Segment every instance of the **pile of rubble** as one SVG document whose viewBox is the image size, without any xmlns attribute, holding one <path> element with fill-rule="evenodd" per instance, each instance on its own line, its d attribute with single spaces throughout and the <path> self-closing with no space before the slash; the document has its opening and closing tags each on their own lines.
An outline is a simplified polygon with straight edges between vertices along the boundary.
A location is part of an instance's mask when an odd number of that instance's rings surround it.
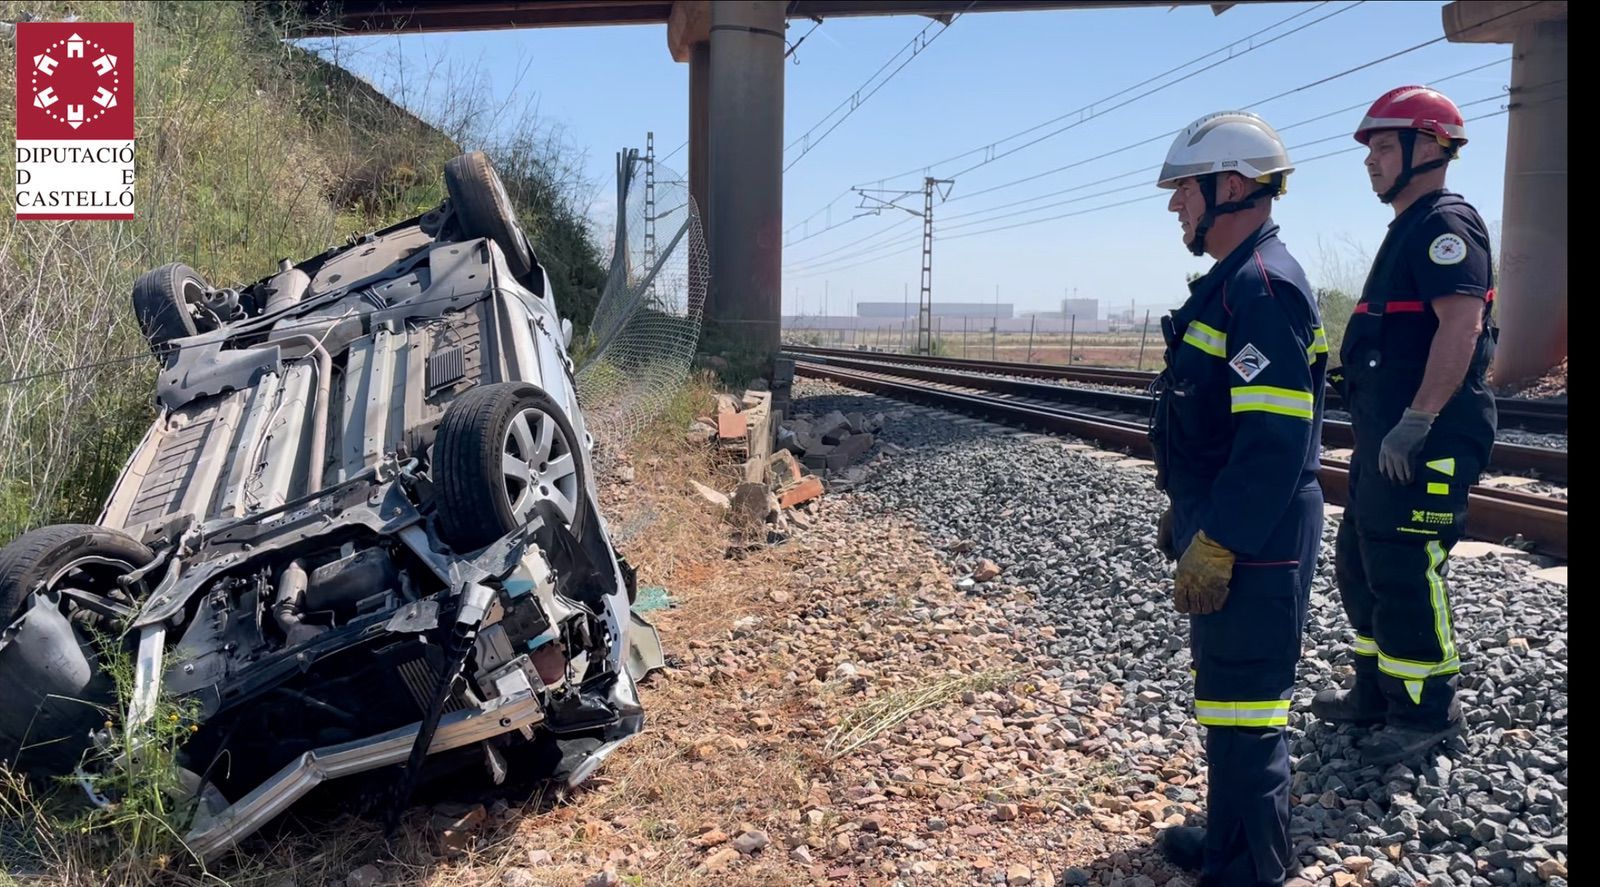
<svg viewBox="0 0 1600 887">
<path fill-rule="evenodd" d="M 876 441 L 875 435 L 883 429 L 886 416 L 880 412 L 869 417 L 859 412 L 844 414 L 838 411 L 832 411 L 818 419 L 804 413 L 783 423 L 778 431 L 777 446 L 796 455 L 807 469 L 826 473 L 828 490 L 847 490 L 865 479 L 865 469 L 858 465 L 872 449 Z"/>
<path fill-rule="evenodd" d="M 884 413 L 866 415 L 833 411 L 819 418 L 807 413 L 785 418 L 793 376 L 793 361 L 779 359 L 771 387 L 762 379 L 740 397 L 718 393 L 713 413 L 693 420 L 687 433 L 691 442 L 713 445 L 726 464 L 740 465 L 741 480 L 730 494 L 693 481 L 700 495 L 727 510 L 728 520 L 750 540 L 765 533 L 768 541 L 782 541 L 793 523 L 805 528 L 816 514 L 816 501 L 827 491 L 845 491 L 865 480 L 865 469 L 859 465 L 872 450 L 885 421 Z"/>
<path fill-rule="evenodd" d="M 1522 385 L 1507 385 L 1497 387 L 1495 394 L 1500 397 L 1517 397 L 1533 399 L 1563 399 L 1567 397 L 1568 358 L 1564 357 L 1560 363 L 1545 373 L 1541 378 Z"/>
</svg>

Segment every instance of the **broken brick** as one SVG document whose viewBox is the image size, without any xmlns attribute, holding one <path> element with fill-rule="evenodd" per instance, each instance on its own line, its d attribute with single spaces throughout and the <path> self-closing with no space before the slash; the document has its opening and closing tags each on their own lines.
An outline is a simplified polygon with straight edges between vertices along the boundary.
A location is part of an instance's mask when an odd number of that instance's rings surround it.
<svg viewBox="0 0 1600 887">
<path fill-rule="evenodd" d="M 769 459 L 769 464 L 778 476 L 781 483 L 799 482 L 803 476 L 799 462 L 792 453 L 786 450 L 780 450 L 772 455 Z"/>
<path fill-rule="evenodd" d="M 808 475 L 796 484 L 780 493 L 780 504 L 785 508 L 789 508 L 817 498 L 823 494 L 824 490 L 821 480 L 814 475 Z"/>
<path fill-rule="evenodd" d="M 741 439 L 747 436 L 748 430 L 748 421 L 742 413 L 719 413 L 717 420 L 717 425 L 720 437 L 725 440 Z"/>
</svg>

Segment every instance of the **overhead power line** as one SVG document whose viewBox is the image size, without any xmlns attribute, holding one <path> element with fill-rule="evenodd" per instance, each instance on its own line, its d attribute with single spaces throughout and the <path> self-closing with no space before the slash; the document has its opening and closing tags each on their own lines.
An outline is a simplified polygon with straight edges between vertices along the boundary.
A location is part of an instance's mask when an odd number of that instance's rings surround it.
<svg viewBox="0 0 1600 887">
<path fill-rule="evenodd" d="M 947 236 L 940 236 L 940 240 L 955 240 L 1013 230 L 1043 223 L 1081 216 L 1145 201 L 1169 198 L 1166 193 L 1156 193 L 1080 210 Z M 833 267 L 787 275 L 799 278 L 835 274 L 845 270 L 874 263 L 894 255 L 914 249 L 917 244 L 915 238 L 884 245 L 881 253 L 840 267 Z M 1360 144 L 1301 159 L 1295 160 L 1297 168 L 1332 157 L 1365 150 Z M 1346 133 L 1294 145 L 1291 150 L 1349 137 Z M 1467 118 L 1467 122 L 1475 122 L 1508 113 L 1508 107 Z M 1463 108 L 1505 99 L 1498 94 L 1458 105 Z M 1130 188 L 1119 188 L 1096 196 L 1102 196 Z M 1005 217 L 983 220 L 989 222 L 1001 221 Z"/>
<path fill-rule="evenodd" d="M 1442 42 L 1449 38 L 1446 36 L 1441 36 L 1414 45 L 1353 67 L 1302 85 L 1243 107 L 1247 109 L 1271 102 L 1307 89 L 1313 88 L 1349 75 L 1399 57 Z M 985 148 L 974 149 L 951 157 L 933 164 L 918 167 L 915 169 L 900 173 L 882 179 L 870 180 L 876 183 L 881 183 L 886 182 L 912 174 L 919 174 L 941 164 L 972 155 L 978 152 L 993 148 L 1004 142 L 1021 135 L 1054 121 L 1047 121 L 1043 124 L 1039 124 L 1029 129 L 1005 138 L 993 143 Z M 1531 2 L 1526 3 L 1486 19 L 1471 26 L 1468 30 L 1476 30 L 1490 25 L 1500 20 L 1520 13 L 1533 7 L 1541 5 L 1551 0 L 1531 0 Z M 1001 187 L 1007 187 L 1013 184 L 1018 184 L 1040 178 L 1053 172 L 1061 171 L 1089 161 L 1083 161 L 1078 163 L 1069 165 L 1029 176 L 1011 183 L 1006 183 L 1005 185 L 995 186 L 982 192 L 977 192 L 956 196 L 953 200 L 963 199 L 964 196 L 976 196 L 977 193 L 986 193 L 990 190 L 997 190 Z M 841 199 L 851 193 L 851 189 L 847 189 L 827 204 L 798 223 L 785 230 L 786 235 L 807 224 L 817 216 L 829 210 Z M 1296 32 L 1304 29 L 1333 16 L 1341 13 L 1364 1 L 1365 0 L 1358 0 L 1358 2 L 1314 21 L 1303 25 L 1289 32 L 1276 36 L 1270 40 L 1261 44 L 1263 46 Z M 838 223 L 831 224 L 822 230 L 793 241 L 789 245 L 794 244 L 837 228 L 853 221 L 860 216 L 857 215 Z M 1294 18 L 1316 9 L 1325 4 L 1319 4 L 1319 6 L 1306 11 L 1281 21 L 1274 25 L 1257 32 L 1249 37 L 1244 38 L 1229 45 L 1230 47 L 1244 40 L 1249 40 L 1258 35 L 1274 29 L 1281 26 Z M 966 170 L 953 174 L 957 176 L 998 159 L 1004 156 L 1008 156 L 1026 145 L 1018 148 L 1009 150 L 999 155 L 992 157 L 987 157 L 982 163 L 969 167 Z M 1193 64 L 1198 60 L 1206 58 L 1216 53 L 1214 52 L 1185 64 L 1169 70 L 1179 70 Z M 1156 75 L 1155 77 L 1148 78 L 1142 83 L 1148 83 L 1165 75 Z M 1120 95 L 1138 87 L 1136 86 L 1126 88 L 1116 95 Z M 1070 112 L 1053 120 L 1059 120 L 1078 112 Z M 1156 136 L 1140 144 L 1146 144 L 1150 141 L 1154 141 L 1159 139 L 1163 136 Z M 1192 74 L 1174 82 L 1181 82 L 1181 80 L 1200 72 L 1192 72 Z M 1061 132 L 1071 128 L 1070 126 L 1061 129 Z M 1175 134 L 1178 131 L 1175 130 L 1167 135 Z M 1094 116 L 1105 113 L 1104 110 Z M 1202 70 L 1208 70 L 1214 65 Z M 1490 64 L 1497 64 L 1498 62 Z M 1029 144 L 1036 143 L 1036 141 Z"/>
<path fill-rule="evenodd" d="M 1267 27 L 1131 85 L 1082 107 L 1026 128 L 989 144 L 904 172 L 858 184 L 862 186 L 875 183 L 879 184 L 914 174 L 919 175 L 932 168 L 982 152 L 989 154 L 999 145 L 1075 115 L 1091 111 L 1097 106 L 1174 73 L 1224 53 L 1327 5 L 1332 0 L 1325 0 L 1316 6 L 1293 14 Z M 1108 112 L 1124 106 L 1219 65 L 1360 5 L 1366 0 L 1357 0 L 1348 6 L 1257 45 L 1252 45 L 1208 67 L 1109 108 L 1092 114 L 1088 117 L 1041 138 L 1047 138 Z M 821 209 L 785 231 L 786 235 L 836 204 L 839 199 L 852 193 L 852 189 L 847 189 Z M 985 160 L 964 171 L 969 171 L 1000 158 L 988 155 Z M 854 216 L 842 223 L 828 226 L 827 231 L 860 217 Z M 1007 156 L 1028 145 L 1006 152 Z"/>
<path fill-rule="evenodd" d="M 998 153 L 992 152 L 1001 142 L 992 144 L 985 158 L 953 174 L 958 177 L 1032 147 L 1095 119 L 1208 72 L 1258 49 L 1263 48 L 1350 10 L 1362 4 L 1366 0 L 1357 0 L 1351 4 L 1312 21 L 1261 42 L 1204 67 L 1161 84 L 1103 109 L 1090 105 L 1071 113 L 1078 115 L 1078 119 L 1034 138 L 1022 144 Z M 1054 120 L 1058 121 L 1072 115 L 1064 115 Z"/>
<path fill-rule="evenodd" d="M 1174 129 L 1056 167 L 977 190 L 956 194 L 946 202 L 956 202 L 1024 184 L 1130 151 L 1177 135 L 1182 130 Z M 1293 88 L 1243 106 L 1242 109 L 1251 109 L 1302 91 L 1314 85 L 1321 85 L 1417 50 L 1436 41 L 1428 41 Z M 1282 132 L 1338 115 L 1367 107 L 1369 102 L 1363 102 L 1331 111 L 1277 128 Z M 1509 56 L 1431 79 L 1430 83 L 1444 83 L 1510 61 Z M 1010 204 L 1028 202 L 1110 181 L 1140 172 L 1147 168 L 1141 169 L 1044 195 L 1040 195 Z M 801 238 L 788 245 L 793 245 L 849 223 L 854 218 L 833 224 L 822 230 Z M 826 252 L 805 261 L 814 261 L 830 254 Z M 842 248 L 855 248 L 863 241 L 857 241 Z"/>
<path fill-rule="evenodd" d="M 860 86 L 820 120 L 784 148 L 786 154 L 797 145 L 802 146 L 799 154 L 783 168 L 786 173 L 802 158 L 825 139 L 880 89 L 891 80 L 925 49 L 946 32 L 967 10 L 963 10 L 952 18 L 929 38 L 928 32 L 938 20 L 931 21 L 901 49 L 892 56 Z M 910 54 L 881 81 L 873 86 L 873 81 L 908 49 Z M 811 136 L 842 110 L 843 114 L 813 141 Z M 968 9 L 977 2 L 973 0 L 968 5 Z M 863 93 L 871 85 L 870 91 Z"/>
</svg>

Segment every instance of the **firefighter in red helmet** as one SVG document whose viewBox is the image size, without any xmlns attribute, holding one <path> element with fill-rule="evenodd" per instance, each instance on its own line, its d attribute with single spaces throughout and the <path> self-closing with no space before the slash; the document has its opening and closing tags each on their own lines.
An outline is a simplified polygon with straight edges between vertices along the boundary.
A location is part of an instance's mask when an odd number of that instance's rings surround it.
<svg viewBox="0 0 1600 887">
<path fill-rule="evenodd" d="M 1468 140 L 1460 111 L 1446 96 L 1425 86 L 1402 86 L 1382 96 L 1369 108 L 1354 137 L 1368 148 L 1365 164 L 1375 192 L 1395 213 L 1344 335 L 1339 366 L 1328 375 L 1350 413 L 1356 440 L 1349 479 L 1349 500 L 1336 538 L 1335 567 L 1342 602 L 1354 630 L 1355 682 L 1350 688 L 1318 694 L 1310 709 L 1324 722 L 1378 727 L 1361 748 L 1366 763 L 1382 766 L 1418 757 L 1462 732 L 1465 724 L 1454 689 L 1460 665 L 1446 578 L 1449 552 L 1465 530 L 1469 490 L 1488 461 L 1496 430 L 1496 405 L 1486 379 L 1495 343 L 1491 244 L 1486 225 L 1471 204 L 1445 187 L 1446 170 Z"/>
</svg>

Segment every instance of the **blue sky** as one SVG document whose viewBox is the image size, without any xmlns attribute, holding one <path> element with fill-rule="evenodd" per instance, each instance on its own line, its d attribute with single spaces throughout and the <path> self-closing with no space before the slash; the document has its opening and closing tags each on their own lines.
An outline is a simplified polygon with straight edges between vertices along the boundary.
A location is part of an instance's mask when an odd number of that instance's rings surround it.
<svg viewBox="0 0 1600 887">
<path fill-rule="evenodd" d="M 1023 310 L 1056 308 L 1065 290 L 1113 306 L 1161 309 L 1183 300 L 1185 275 L 1211 264 L 1188 254 L 1152 171 L 1112 178 L 1161 163 L 1172 133 L 1205 112 L 1249 105 L 1281 131 L 1299 168 L 1273 214 L 1315 285 L 1360 284 L 1355 258 L 1374 252 L 1392 215 L 1371 193 L 1358 150 L 1322 159 L 1310 158 L 1356 146 L 1349 136 L 1367 104 L 1392 86 L 1433 83 L 1465 107 L 1471 141 L 1451 171 L 1450 186 L 1473 201 L 1491 226 L 1500 220 L 1507 116 L 1502 111 L 1511 68 L 1509 45 L 1439 42 L 1317 85 L 1326 78 L 1441 36 L 1440 2 L 1244 3 L 1217 17 L 1206 6 L 973 14 L 961 17 L 940 35 L 888 81 L 868 79 L 930 23 L 916 16 L 830 19 L 808 35 L 786 67 L 785 144 L 798 139 L 862 86 L 884 85 L 798 161 L 799 147 L 786 153 L 784 312 L 818 313 L 827 290 L 830 313 L 839 314 L 851 298 L 898 300 L 908 284 L 915 299 L 920 273 L 920 221 L 895 209 L 840 224 L 860 211 L 850 186 L 920 189 L 925 165 L 976 150 L 930 171 L 941 177 L 960 172 L 946 202 L 936 207 L 935 298 L 946 302 L 1001 299 Z M 428 71 L 474 72 L 502 96 L 526 67 L 516 95 L 585 152 L 588 175 L 599 185 L 592 214 L 602 231 L 610 227 L 615 151 L 644 145 L 645 131 L 654 130 L 659 155 L 669 153 L 687 138 L 687 65 L 672 62 L 663 25 L 506 31 L 341 39 L 339 62 L 392 94 L 401 74 L 414 82 Z M 973 193 L 1149 140 L 1147 144 L 989 193 Z M 791 44 L 813 29 L 811 20 L 794 20 L 788 29 Z M 1012 134 L 1092 105 L 1084 111 L 1010 141 Z M 1069 124 L 1070 128 L 1028 147 L 1017 146 Z M 1174 67 L 1181 69 L 1130 91 L 1123 91 Z M 684 170 L 687 149 L 666 164 Z"/>
</svg>

